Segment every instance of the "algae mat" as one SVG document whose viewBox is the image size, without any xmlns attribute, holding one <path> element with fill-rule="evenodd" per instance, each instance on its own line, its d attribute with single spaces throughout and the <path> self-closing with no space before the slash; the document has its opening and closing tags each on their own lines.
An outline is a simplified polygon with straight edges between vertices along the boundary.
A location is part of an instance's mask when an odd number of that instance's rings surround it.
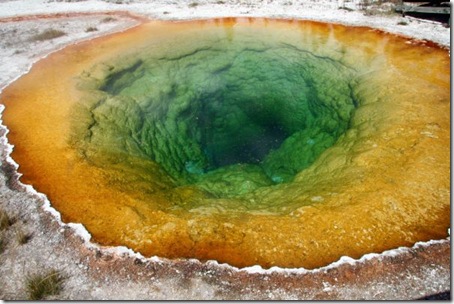
<svg viewBox="0 0 454 304">
<path fill-rule="evenodd" d="M 5 106 L 3 121 L 9 130 L 8 139 L 14 146 L 12 157 L 20 165 L 21 181 L 46 195 L 65 221 L 82 223 L 98 243 L 104 245 L 125 245 L 147 256 L 212 259 L 240 267 L 251 265 L 316 268 L 338 260 L 342 256 L 359 257 L 365 254 L 445 237 L 450 223 L 450 76 L 448 51 L 435 46 L 370 29 L 304 21 L 230 18 L 199 21 L 165 22 L 152 21 L 125 32 L 71 46 L 40 61 L 30 72 L 4 90 L 0 100 Z"/>
</svg>

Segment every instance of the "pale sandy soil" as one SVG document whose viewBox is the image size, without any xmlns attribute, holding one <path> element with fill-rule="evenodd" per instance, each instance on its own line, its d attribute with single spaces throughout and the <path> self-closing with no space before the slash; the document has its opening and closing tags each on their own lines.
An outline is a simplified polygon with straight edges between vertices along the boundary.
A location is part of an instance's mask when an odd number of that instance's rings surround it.
<svg viewBox="0 0 454 304">
<path fill-rule="evenodd" d="M 331 265 L 317 270 L 292 269 L 288 270 L 278 269 L 263 270 L 258 266 L 240 269 L 211 262 L 202 263 L 195 260 L 172 261 L 156 258 L 146 259 L 123 248 L 105 248 L 89 243 L 89 234 L 78 224 L 62 224 L 58 219 L 58 213 L 50 207 L 44 195 L 36 193 L 32 188 L 18 183 L 14 163 L 8 155 L 12 147 L 8 145 L 5 136 L 7 130 L 1 126 L 0 206 L 14 221 L 11 226 L 1 231 L 2 249 L 0 256 L 0 300 L 18 300 L 27 298 L 26 284 L 27 276 L 56 269 L 66 277 L 61 293 L 49 299 L 95 300 L 106 299 L 339 299 L 414 299 L 450 290 L 450 239 L 415 244 L 413 248 L 402 248 L 379 254 L 370 254 L 357 261 L 346 257 Z M 165 19 L 195 19 L 228 16 L 260 16 L 317 20 L 354 25 L 364 25 L 419 39 L 430 40 L 449 48 L 451 30 L 438 23 L 424 21 L 389 13 L 387 5 L 369 8 L 368 12 L 361 11 L 359 1 L 346 1 L 344 5 L 354 11 L 337 9 L 341 1 L 281 0 L 236 0 L 230 1 L 200 0 L 196 1 L 172 0 L 79 1 L 71 2 L 39 0 L 0 0 L 0 90 L 29 70 L 33 63 L 50 53 L 72 43 L 128 28 L 137 24 L 144 18 Z M 46 41 L 32 41 L 34 36 L 50 28 L 62 30 L 67 35 Z M 29 236 L 29 241 L 21 245 L 20 234 Z M 199 4 L 191 8 L 189 4 L 194 2 Z M 408 25 L 399 25 L 403 20 Z M 91 27 L 97 31 L 87 31 Z"/>
</svg>

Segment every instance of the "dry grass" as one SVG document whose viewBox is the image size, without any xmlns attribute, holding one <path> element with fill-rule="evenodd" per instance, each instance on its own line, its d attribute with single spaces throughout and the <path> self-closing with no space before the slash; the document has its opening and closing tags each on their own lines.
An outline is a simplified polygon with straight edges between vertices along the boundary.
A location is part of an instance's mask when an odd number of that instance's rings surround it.
<svg viewBox="0 0 454 304">
<path fill-rule="evenodd" d="M 108 16 L 110 17 L 106 17 L 100 21 L 103 23 L 106 23 L 116 21 L 117 19 L 113 17 L 112 17 Z"/>
<path fill-rule="evenodd" d="M 66 33 L 62 31 L 53 29 L 48 29 L 44 31 L 31 37 L 30 40 L 33 41 L 42 41 L 54 39 L 62 36 L 66 35 Z"/>
<path fill-rule="evenodd" d="M 32 275 L 27 277 L 26 286 L 28 300 L 41 300 L 45 299 L 50 296 L 54 296 L 59 294 L 63 288 L 63 283 L 65 279 L 59 271 L 55 270 L 52 270 L 45 274 L 38 274 Z"/>
<path fill-rule="evenodd" d="M 0 254 L 4 252 L 6 250 L 7 244 L 7 240 L 3 232 L 4 230 L 8 230 L 14 223 L 14 220 L 10 218 L 6 212 L 2 209 L 0 209 L 0 233 L 1 231 L 0 238 Z"/>
<path fill-rule="evenodd" d="M 340 7 L 337 9 L 339 9 L 351 12 L 352 11 L 354 11 L 354 9 L 347 7 Z"/>
<path fill-rule="evenodd" d="M 13 224 L 13 221 L 7 214 L 4 210 L 0 209 L 0 231 L 7 229 Z"/>
<path fill-rule="evenodd" d="M 94 27 L 89 27 L 84 31 L 89 32 L 99 31 L 98 30 L 98 28 Z"/>
<path fill-rule="evenodd" d="M 20 228 L 17 228 L 16 231 L 16 239 L 19 245 L 23 245 L 27 243 L 31 238 L 32 237 L 31 234 L 24 232 L 24 230 Z"/>
<path fill-rule="evenodd" d="M 0 254 L 4 252 L 6 249 L 6 242 L 3 236 L 1 234 L 0 237 Z"/>
</svg>

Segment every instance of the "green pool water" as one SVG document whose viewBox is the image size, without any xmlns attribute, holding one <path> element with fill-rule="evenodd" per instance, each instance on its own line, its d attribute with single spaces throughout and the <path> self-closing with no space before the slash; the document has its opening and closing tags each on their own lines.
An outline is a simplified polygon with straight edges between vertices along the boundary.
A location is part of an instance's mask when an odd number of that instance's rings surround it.
<svg viewBox="0 0 454 304">
<path fill-rule="evenodd" d="M 155 43 L 111 62 L 98 65 L 82 76 L 81 89 L 91 89 L 91 100 L 82 102 L 77 115 L 87 118 L 77 125 L 83 140 L 78 141 L 78 148 L 94 163 L 107 161 L 105 155 L 131 155 L 155 162 L 159 167 L 150 169 L 149 175 L 160 175 L 160 187 L 167 189 L 190 185 L 200 190 L 206 197 L 237 198 L 273 185 L 291 182 L 297 173 L 308 167 L 348 129 L 351 116 L 359 102 L 353 91 L 356 80 L 356 70 L 339 60 L 311 52 L 302 43 L 293 43 L 249 29 L 235 31 L 234 38 L 224 31 L 206 31 L 203 36 L 185 35 L 163 50 Z"/>
</svg>

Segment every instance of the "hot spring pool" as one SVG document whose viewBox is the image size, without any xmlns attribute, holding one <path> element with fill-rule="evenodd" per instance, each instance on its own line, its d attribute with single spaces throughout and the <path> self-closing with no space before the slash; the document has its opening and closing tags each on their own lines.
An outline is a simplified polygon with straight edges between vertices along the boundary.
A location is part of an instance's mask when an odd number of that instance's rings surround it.
<svg viewBox="0 0 454 304">
<path fill-rule="evenodd" d="M 11 157 L 20 165 L 21 181 L 44 193 L 66 222 L 82 223 L 92 235 L 95 242 L 104 245 L 125 245 L 147 256 L 212 259 L 240 267 L 252 265 L 314 268 L 326 265 L 345 255 L 356 258 L 365 254 L 445 237 L 450 223 L 450 61 L 448 52 L 436 46 L 366 28 L 302 21 L 230 18 L 199 21 L 167 22 L 154 21 L 125 32 L 70 46 L 37 63 L 30 72 L 3 91 L 0 101 L 6 106 L 2 119 L 9 130 L 8 141 L 15 146 Z"/>
</svg>

